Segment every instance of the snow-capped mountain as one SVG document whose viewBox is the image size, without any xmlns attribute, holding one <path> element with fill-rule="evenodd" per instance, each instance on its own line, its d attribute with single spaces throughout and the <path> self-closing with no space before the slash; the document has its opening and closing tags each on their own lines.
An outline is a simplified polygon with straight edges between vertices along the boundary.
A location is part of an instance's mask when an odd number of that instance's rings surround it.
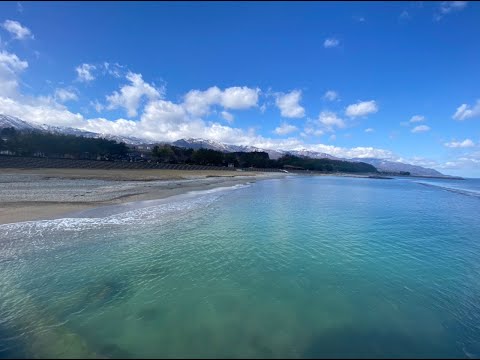
<svg viewBox="0 0 480 360">
<path fill-rule="evenodd" d="M 70 127 L 64 127 L 41 124 L 30 123 L 16 117 L 0 114 L 0 129 L 12 127 L 19 131 L 38 131 L 59 134 L 81 136 L 91 138 L 103 138 L 120 142 L 125 142 L 126 144 L 137 145 L 148 143 L 145 140 L 133 137 L 126 137 L 102 133 L 98 133 L 92 132 Z"/>
<path fill-rule="evenodd" d="M 0 129 L 3 128 L 14 128 L 21 131 L 26 130 L 38 130 L 37 126 L 24 121 L 15 117 L 6 115 L 0 114 Z"/>
<path fill-rule="evenodd" d="M 379 171 L 392 172 L 397 172 L 403 171 L 410 172 L 411 175 L 422 176 L 445 176 L 434 169 L 421 167 L 421 166 L 403 163 L 399 162 L 395 162 L 382 159 L 374 158 L 354 158 L 348 160 L 355 161 L 359 161 L 367 163 L 372 165 L 376 167 Z"/>
<path fill-rule="evenodd" d="M 215 150 L 225 152 L 252 152 L 257 151 L 268 152 L 270 159 L 277 159 L 286 154 L 289 154 L 297 156 L 315 158 L 326 158 L 339 160 L 339 158 L 333 156 L 325 153 L 317 152 L 304 149 L 290 151 L 282 150 L 265 149 L 252 146 L 238 145 L 230 145 L 210 140 L 188 138 L 190 139 L 181 139 L 172 143 L 172 145 L 187 148 L 199 149 L 202 148 Z"/>
<path fill-rule="evenodd" d="M 36 125 L 36 130 L 42 130 L 46 132 L 57 134 L 72 135 L 76 136 L 91 137 L 97 137 L 98 134 L 93 132 L 86 131 L 70 127 L 63 127 L 55 126 L 44 124 L 40 125 Z"/>
<path fill-rule="evenodd" d="M 305 149 L 299 149 L 301 150 L 288 151 L 289 154 L 301 157 L 306 157 L 319 159 L 322 158 L 326 158 L 334 160 L 342 160 L 339 158 L 325 153 L 312 151 Z"/>
<path fill-rule="evenodd" d="M 170 144 L 172 145 L 185 148 L 191 148 L 195 150 L 200 149 L 208 149 L 220 151 L 225 152 L 231 152 L 228 145 L 218 142 L 210 140 L 202 139 L 190 138 L 188 139 L 180 139 L 173 142 Z"/>
<path fill-rule="evenodd" d="M 186 148 L 198 149 L 202 148 L 225 152 L 252 152 L 256 151 L 267 152 L 271 159 L 277 159 L 286 153 L 280 150 L 264 149 L 252 146 L 238 145 L 231 145 L 218 142 L 210 140 L 190 138 L 188 139 L 181 139 L 170 143 L 175 146 Z"/>
</svg>

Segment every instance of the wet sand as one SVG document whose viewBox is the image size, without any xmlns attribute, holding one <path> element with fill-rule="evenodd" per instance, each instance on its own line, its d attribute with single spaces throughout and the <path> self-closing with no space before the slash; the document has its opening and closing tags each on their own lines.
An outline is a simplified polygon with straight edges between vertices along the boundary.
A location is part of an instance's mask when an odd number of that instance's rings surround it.
<svg viewBox="0 0 480 360">
<path fill-rule="evenodd" d="M 38 220 L 58 218 L 76 212 L 106 206 L 138 201 L 160 199 L 189 192 L 252 182 L 263 179 L 283 177 L 285 173 L 270 173 L 204 170 L 200 171 L 144 169 L 121 170 L 115 169 L 110 170 L 92 169 L 0 169 L 0 224 L 34 220 Z"/>
</svg>

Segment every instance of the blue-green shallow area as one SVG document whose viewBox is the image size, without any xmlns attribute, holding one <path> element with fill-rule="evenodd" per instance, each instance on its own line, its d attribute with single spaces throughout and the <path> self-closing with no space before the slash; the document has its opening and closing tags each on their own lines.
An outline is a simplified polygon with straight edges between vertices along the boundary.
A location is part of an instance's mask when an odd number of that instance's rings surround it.
<svg viewBox="0 0 480 360">
<path fill-rule="evenodd" d="M 88 219 L 74 218 L 0 226 L 0 357 L 8 357 L 260 357 L 480 357 L 480 199 L 474 192 L 479 183 L 474 180 L 447 183 L 417 179 L 378 180 L 357 178 L 292 176 L 282 179 L 260 181 L 250 186 L 199 193 L 153 207 L 143 208 L 104 218 Z M 460 184 L 462 189 L 472 189 L 473 193 L 450 191 L 447 184 Z"/>
</svg>

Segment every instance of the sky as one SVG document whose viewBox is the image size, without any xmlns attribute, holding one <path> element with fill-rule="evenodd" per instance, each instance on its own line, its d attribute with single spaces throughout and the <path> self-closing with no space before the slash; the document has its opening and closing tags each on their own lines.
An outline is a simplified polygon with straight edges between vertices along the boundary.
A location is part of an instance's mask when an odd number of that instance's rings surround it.
<svg viewBox="0 0 480 360">
<path fill-rule="evenodd" d="M 430 167 L 447 174 L 480 178 L 480 3 L 460 1 L 427 2 L 134 2 L 0 2 L 0 114 L 16 116 L 26 121 L 79 128 L 114 135 L 133 136 L 155 141 L 172 141 L 182 138 L 202 138 L 233 144 L 288 150 L 308 149 L 342 157 L 376 157 Z"/>
</svg>

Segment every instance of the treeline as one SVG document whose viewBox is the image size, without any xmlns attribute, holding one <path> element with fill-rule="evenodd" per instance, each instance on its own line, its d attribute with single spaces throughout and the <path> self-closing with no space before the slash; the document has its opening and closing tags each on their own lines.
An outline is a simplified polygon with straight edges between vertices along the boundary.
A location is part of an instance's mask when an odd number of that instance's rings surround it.
<svg viewBox="0 0 480 360">
<path fill-rule="evenodd" d="M 105 158 L 116 159 L 124 157 L 128 151 L 126 144 L 110 140 L 98 138 L 89 138 L 70 135 L 56 134 L 37 132 L 23 132 L 18 131 L 13 128 L 4 128 L 0 130 L 0 151 L 8 151 L 19 156 L 40 156 L 63 157 L 68 157 L 80 159 L 95 159 L 99 157 Z"/>
<path fill-rule="evenodd" d="M 153 162 L 176 164 L 187 164 L 209 166 L 233 166 L 239 168 L 270 168 L 308 170 L 327 172 L 368 173 L 378 173 L 375 167 L 365 163 L 326 159 L 316 159 L 289 155 L 285 155 L 278 159 L 270 159 L 267 152 L 235 152 L 229 153 L 208 149 L 187 149 L 166 144 L 154 146 L 151 155 Z M 5 152 L 20 156 L 40 156 L 81 159 L 124 160 L 130 160 L 131 151 L 125 143 L 119 143 L 113 140 L 89 138 L 70 135 L 18 131 L 13 128 L 0 129 L 0 152 Z"/>
<path fill-rule="evenodd" d="M 327 159 L 315 159 L 290 155 L 285 155 L 276 160 L 270 159 L 268 153 L 264 152 L 239 152 L 225 153 L 210 149 L 200 149 L 196 150 L 183 148 L 170 145 L 162 145 L 153 147 L 152 154 L 155 160 L 164 163 L 178 164 L 182 163 L 189 164 L 220 166 L 228 166 L 231 164 L 236 167 L 245 168 L 253 167 L 256 168 L 272 168 L 297 169 L 330 172 L 371 173 L 377 173 L 376 168 L 372 165 L 360 162 L 355 162 Z"/>
</svg>

